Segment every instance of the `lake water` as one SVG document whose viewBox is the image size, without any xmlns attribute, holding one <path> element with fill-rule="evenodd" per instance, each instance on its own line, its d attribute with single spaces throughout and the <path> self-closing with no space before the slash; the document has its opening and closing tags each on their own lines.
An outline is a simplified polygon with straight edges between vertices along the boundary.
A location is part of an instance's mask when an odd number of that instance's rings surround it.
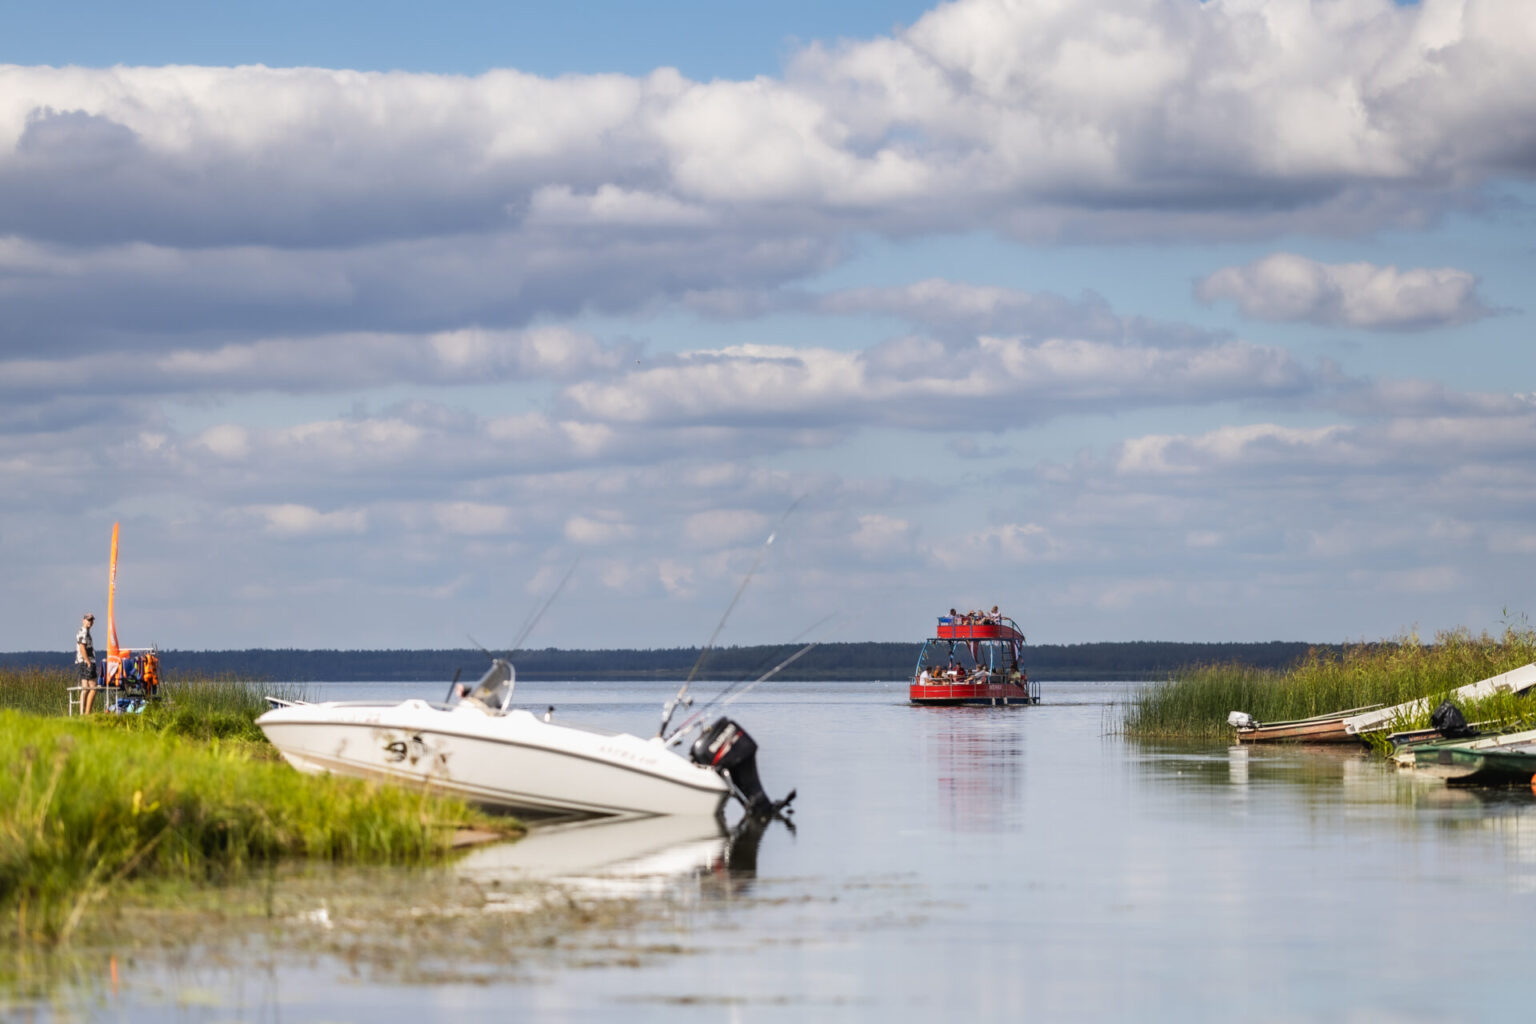
<svg viewBox="0 0 1536 1024">
<path fill-rule="evenodd" d="M 1399 772 L 1356 751 L 1148 746 L 1113 735 L 1128 684 L 1046 684 L 1043 705 L 1016 709 L 910 708 L 902 684 L 768 683 L 729 710 L 760 742 L 759 768 L 771 796 L 797 788 L 795 833 L 777 824 L 725 865 L 724 841 L 696 824 L 597 827 L 528 839 L 503 851 L 483 851 L 453 870 L 494 875 L 500 855 L 597 899 L 609 891 L 656 901 L 644 923 L 624 926 L 624 942 L 680 951 L 627 959 L 546 958 L 503 976 L 423 981 L 402 968 L 371 968 L 263 948 L 235 961 L 145 963 L 115 990 L 69 1009 L 105 1019 L 402 1021 L 497 1016 L 522 1020 L 731 1021 L 829 1019 L 897 1021 L 942 1019 L 1455 1021 L 1523 1018 L 1530 1004 L 1529 941 L 1536 904 L 1536 797 L 1527 791 L 1461 792 Z M 523 684 L 517 703 L 573 722 L 649 734 L 672 684 Z M 313 698 L 441 696 L 438 684 L 311 684 Z"/>
</svg>

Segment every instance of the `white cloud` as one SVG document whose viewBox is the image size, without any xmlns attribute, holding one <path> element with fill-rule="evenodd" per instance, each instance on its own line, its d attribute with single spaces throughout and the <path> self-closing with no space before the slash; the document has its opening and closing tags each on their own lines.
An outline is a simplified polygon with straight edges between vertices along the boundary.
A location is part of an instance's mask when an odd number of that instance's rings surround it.
<svg viewBox="0 0 1536 1024">
<path fill-rule="evenodd" d="M 1060 339 L 1033 342 L 1012 338 L 983 337 L 967 345 L 949 346 L 927 339 L 903 339 L 861 352 L 806 347 L 796 348 L 750 345 L 684 354 L 672 362 L 623 373 L 617 379 L 584 381 L 568 387 L 563 395 L 578 415 L 612 423 L 881 423 L 944 429 L 1000 428 L 1041 421 L 1062 412 L 1300 394 L 1311 387 L 1308 374 L 1284 351 L 1237 341 L 1179 348 Z"/>
<path fill-rule="evenodd" d="M 749 541 L 759 541 L 767 535 L 768 524 L 767 517 L 760 512 L 741 509 L 712 509 L 689 516 L 684 524 L 684 536 L 690 544 L 706 549 L 733 546 Z"/>
<path fill-rule="evenodd" d="M 930 558 L 937 564 L 956 570 L 974 569 L 979 566 L 994 564 L 1022 565 L 1056 559 L 1062 554 L 1062 543 L 1043 525 L 1033 522 L 1023 523 L 1009 523 L 980 529 L 930 546 Z"/>
<path fill-rule="evenodd" d="M 250 452 L 250 435 L 246 429 L 236 424 L 221 424 L 208 429 L 198 436 L 194 442 L 220 458 L 230 460 L 241 460 Z"/>
<path fill-rule="evenodd" d="M 883 559 L 894 557 L 911 550 L 915 542 L 916 532 L 913 524 L 904 519 L 879 513 L 871 513 L 858 516 L 856 529 L 849 538 L 849 544 L 867 557 Z"/>
<path fill-rule="evenodd" d="M 1339 440 L 1344 431 L 1340 427 L 1288 428 L 1268 423 L 1220 428 L 1199 436 L 1150 435 L 1128 440 L 1118 446 L 1116 468 L 1119 473 L 1155 475 L 1196 475 L 1208 472 L 1214 464 L 1262 459 L 1268 461 L 1299 451 L 1310 458 L 1323 446 Z"/>
<path fill-rule="evenodd" d="M 809 276 L 845 256 L 858 233 L 997 231 L 1028 237 L 1249 236 L 1311 230 L 1346 233 L 1425 223 L 1496 178 L 1536 171 L 1536 68 L 1529 28 L 1507 2 L 1351 0 L 1323 5 L 1110 0 L 1084 8 L 1037 0 L 961 0 L 940 6 L 895 36 L 800 50 L 782 78 L 697 83 L 666 69 L 645 76 L 571 75 L 548 79 L 503 69 L 472 77 L 302 68 L 0 68 L 0 341 L 12 354 L 216 350 L 212 363 L 183 367 L 194 376 L 238 364 L 284 367 L 282 350 L 241 348 L 252 341 L 359 333 L 415 337 L 471 330 L 500 331 L 575 313 L 637 311 L 684 297 L 725 310 L 757 307 L 764 291 Z M 1112 338 L 1117 328 L 1094 304 L 938 281 L 897 289 L 867 289 L 827 298 L 828 308 L 879 310 L 983 334 Z M 1374 271 L 1308 313 L 1379 328 L 1456 321 L 1478 311 L 1458 271 Z M 528 364 L 525 350 L 494 344 L 476 354 L 495 373 L 571 373 L 569 361 Z"/>
<path fill-rule="evenodd" d="M 573 516 L 566 520 L 564 528 L 564 537 L 573 543 L 585 546 L 602 546 L 631 540 L 635 535 L 635 528 L 614 514 L 609 513 L 600 517 L 583 515 Z"/>
<path fill-rule="evenodd" d="M 623 189 L 606 183 L 589 194 L 578 195 L 565 185 L 546 186 L 535 191 L 531 198 L 526 222 L 531 225 L 561 227 L 635 226 L 640 227 L 697 228 L 710 226 L 716 218 L 705 206 L 683 202 L 668 195 Z"/>
<path fill-rule="evenodd" d="M 1038 1 L 963 0 L 939 6 L 895 36 L 801 50 L 782 79 L 697 83 L 665 69 L 643 77 L 571 75 L 548 80 L 506 69 L 471 77 L 298 68 L 0 68 L 0 231 L 47 232 L 51 237 L 306 243 L 488 230 L 518 216 L 648 227 L 776 217 L 791 203 L 807 214 L 909 225 L 977 226 L 1014 212 L 1136 207 L 1193 213 L 1290 202 L 1305 217 L 1350 191 L 1454 186 L 1514 167 L 1530 170 L 1536 73 L 1530 68 L 1531 33 L 1516 5 L 1490 0 L 1398 6 L 1387 0 L 1356 0 L 1325 5 L 1108 0 L 1088 8 Z M 73 188 L 87 174 L 98 188 Z"/>
<path fill-rule="evenodd" d="M 1026 334 L 1034 337 L 1067 335 L 1113 341 L 1125 335 L 1125 326 L 1102 299 L 1090 295 L 1074 303 L 1056 295 L 992 286 L 980 286 L 939 278 L 932 278 L 897 287 L 849 289 L 830 293 L 815 303 L 820 310 L 831 313 L 875 312 L 895 315 L 932 329 L 975 336 L 981 334 Z"/>
<path fill-rule="evenodd" d="M 633 345 L 604 345 L 585 333 L 557 327 L 540 327 L 518 331 L 468 328 L 425 335 L 403 335 L 359 333 L 267 339 L 202 348 L 176 347 L 151 355 L 123 351 L 78 358 L 0 360 L 0 393 L 34 401 L 38 394 L 95 394 L 97 376 L 108 376 L 122 392 L 142 397 L 270 391 L 290 393 L 326 392 L 399 385 L 479 385 L 522 380 L 574 379 L 615 369 L 632 357 Z"/>
<path fill-rule="evenodd" d="M 1195 292 L 1203 302 L 1232 301 L 1246 317 L 1274 321 L 1304 321 L 1323 325 L 1385 330 L 1425 329 L 1462 323 L 1488 314 L 1476 293 L 1477 280 L 1471 273 L 1453 268 L 1416 269 L 1402 270 L 1365 263 L 1325 264 L 1282 251 L 1243 267 L 1222 268 L 1199 282 Z"/>
<path fill-rule="evenodd" d="M 242 510 L 262 520 L 269 534 L 287 537 L 340 534 L 361 534 L 368 528 L 368 513 L 362 509 L 341 509 L 325 512 L 304 505 L 286 504 L 250 506 Z"/>
<path fill-rule="evenodd" d="M 677 596 L 688 596 L 693 592 L 695 574 L 693 568 L 684 561 L 672 559 L 660 559 L 657 564 L 658 577 L 667 594 Z"/>
<path fill-rule="evenodd" d="M 433 517 L 438 526 L 453 533 L 471 536 L 495 535 L 509 532 L 513 527 L 512 510 L 504 506 L 463 501 L 442 503 L 433 507 Z"/>
</svg>

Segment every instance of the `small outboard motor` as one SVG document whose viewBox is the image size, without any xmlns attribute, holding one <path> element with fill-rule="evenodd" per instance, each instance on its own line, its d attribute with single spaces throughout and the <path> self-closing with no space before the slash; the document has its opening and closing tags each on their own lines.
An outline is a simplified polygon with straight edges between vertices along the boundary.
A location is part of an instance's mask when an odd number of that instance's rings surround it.
<svg viewBox="0 0 1536 1024">
<path fill-rule="evenodd" d="M 690 748 L 690 758 L 694 763 L 712 768 L 722 774 L 733 788 L 749 814 L 757 817 L 770 818 L 780 813 L 794 797 L 793 792 L 784 800 L 776 803 L 767 796 L 762 787 L 756 764 L 757 744 L 737 723 L 722 717 L 704 730 Z"/>
</svg>

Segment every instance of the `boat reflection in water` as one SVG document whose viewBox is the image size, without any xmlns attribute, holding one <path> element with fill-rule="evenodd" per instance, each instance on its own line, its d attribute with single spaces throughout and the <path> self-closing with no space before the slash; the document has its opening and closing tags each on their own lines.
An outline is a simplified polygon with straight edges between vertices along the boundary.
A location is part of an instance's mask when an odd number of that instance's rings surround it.
<svg viewBox="0 0 1536 1024">
<path fill-rule="evenodd" d="M 1025 791 L 1023 784 L 1024 743 L 1022 729 L 1017 722 L 1000 719 L 981 709 L 955 709 L 942 712 L 943 718 L 932 731 L 928 749 L 928 766 L 938 788 L 938 800 L 949 831 L 960 833 L 1008 832 L 1018 827 L 1022 816 Z"/>
<path fill-rule="evenodd" d="M 715 816 L 660 816 L 626 821 L 592 821 L 538 827 L 518 841 L 476 848 L 455 864 L 456 874 L 491 891 L 503 890 L 499 902 L 521 906 L 519 891 L 531 882 L 551 882 L 593 898 L 636 898 L 676 894 L 699 882 L 706 895 L 728 896 L 742 892 L 755 876 L 758 845 L 768 822 L 749 816 L 730 830 Z"/>
</svg>

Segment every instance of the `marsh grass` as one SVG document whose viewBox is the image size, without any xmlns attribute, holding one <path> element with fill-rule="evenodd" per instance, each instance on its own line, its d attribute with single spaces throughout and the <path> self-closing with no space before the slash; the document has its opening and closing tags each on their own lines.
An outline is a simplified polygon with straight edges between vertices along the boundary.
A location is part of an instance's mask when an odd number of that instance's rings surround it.
<svg viewBox="0 0 1536 1024">
<path fill-rule="evenodd" d="M 1142 738 L 1228 739 L 1227 713 L 1239 709 L 1266 723 L 1296 720 L 1374 704 L 1394 705 L 1423 697 L 1443 695 L 1458 687 L 1536 661 L 1536 630 L 1511 625 L 1498 637 L 1461 630 L 1440 633 L 1430 645 L 1413 635 L 1386 642 L 1351 645 L 1336 653 L 1315 650 L 1290 669 L 1278 672 L 1228 664 L 1196 666 L 1181 672 L 1165 684 L 1140 690 L 1126 705 L 1121 725 L 1125 734 Z M 1502 696 L 1462 709 L 1470 721 L 1529 721 L 1533 715 L 1524 698 Z M 1416 718 L 1393 728 L 1417 728 Z M 1427 726 L 1429 711 L 1421 716 Z"/>
<path fill-rule="evenodd" d="M 68 704 L 67 688 L 76 684 L 76 674 L 73 668 L 31 667 L 0 668 L 0 708 L 18 710 L 41 715 L 65 715 Z"/>
<path fill-rule="evenodd" d="M 224 881 L 260 864 L 291 857 L 360 864 L 408 864 L 424 862 L 446 852 L 455 828 L 470 825 L 507 835 L 515 826 L 471 810 L 462 802 L 411 788 L 303 775 L 270 756 L 265 741 L 250 741 L 241 722 L 251 709 L 238 689 L 203 692 L 209 703 L 171 703 L 164 714 L 45 717 L 12 710 L 0 710 L 0 757 L 10 770 L 0 775 L 0 909 L 12 926 L 0 930 L 0 944 L 66 941 L 88 912 L 119 887 L 147 877 L 158 883 Z"/>
<path fill-rule="evenodd" d="M 158 700 L 150 702 L 142 713 L 113 713 L 103 710 L 104 696 L 98 699 L 98 711 L 88 718 L 100 726 L 135 731 L 149 731 L 200 739 L 237 739 L 259 744 L 266 743 L 254 720 L 267 709 L 265 695 L 303 699 L 302 689 L 287 685 L 276 686 L 231 677 L 199 678 L 170 676 L 161 686 Z M 0 669 L 0 707 L 41 715 L 64 716 L 68 705 L 68 688 L 76 683 L 74 670 L 30 667 Z"/>
</svg>

